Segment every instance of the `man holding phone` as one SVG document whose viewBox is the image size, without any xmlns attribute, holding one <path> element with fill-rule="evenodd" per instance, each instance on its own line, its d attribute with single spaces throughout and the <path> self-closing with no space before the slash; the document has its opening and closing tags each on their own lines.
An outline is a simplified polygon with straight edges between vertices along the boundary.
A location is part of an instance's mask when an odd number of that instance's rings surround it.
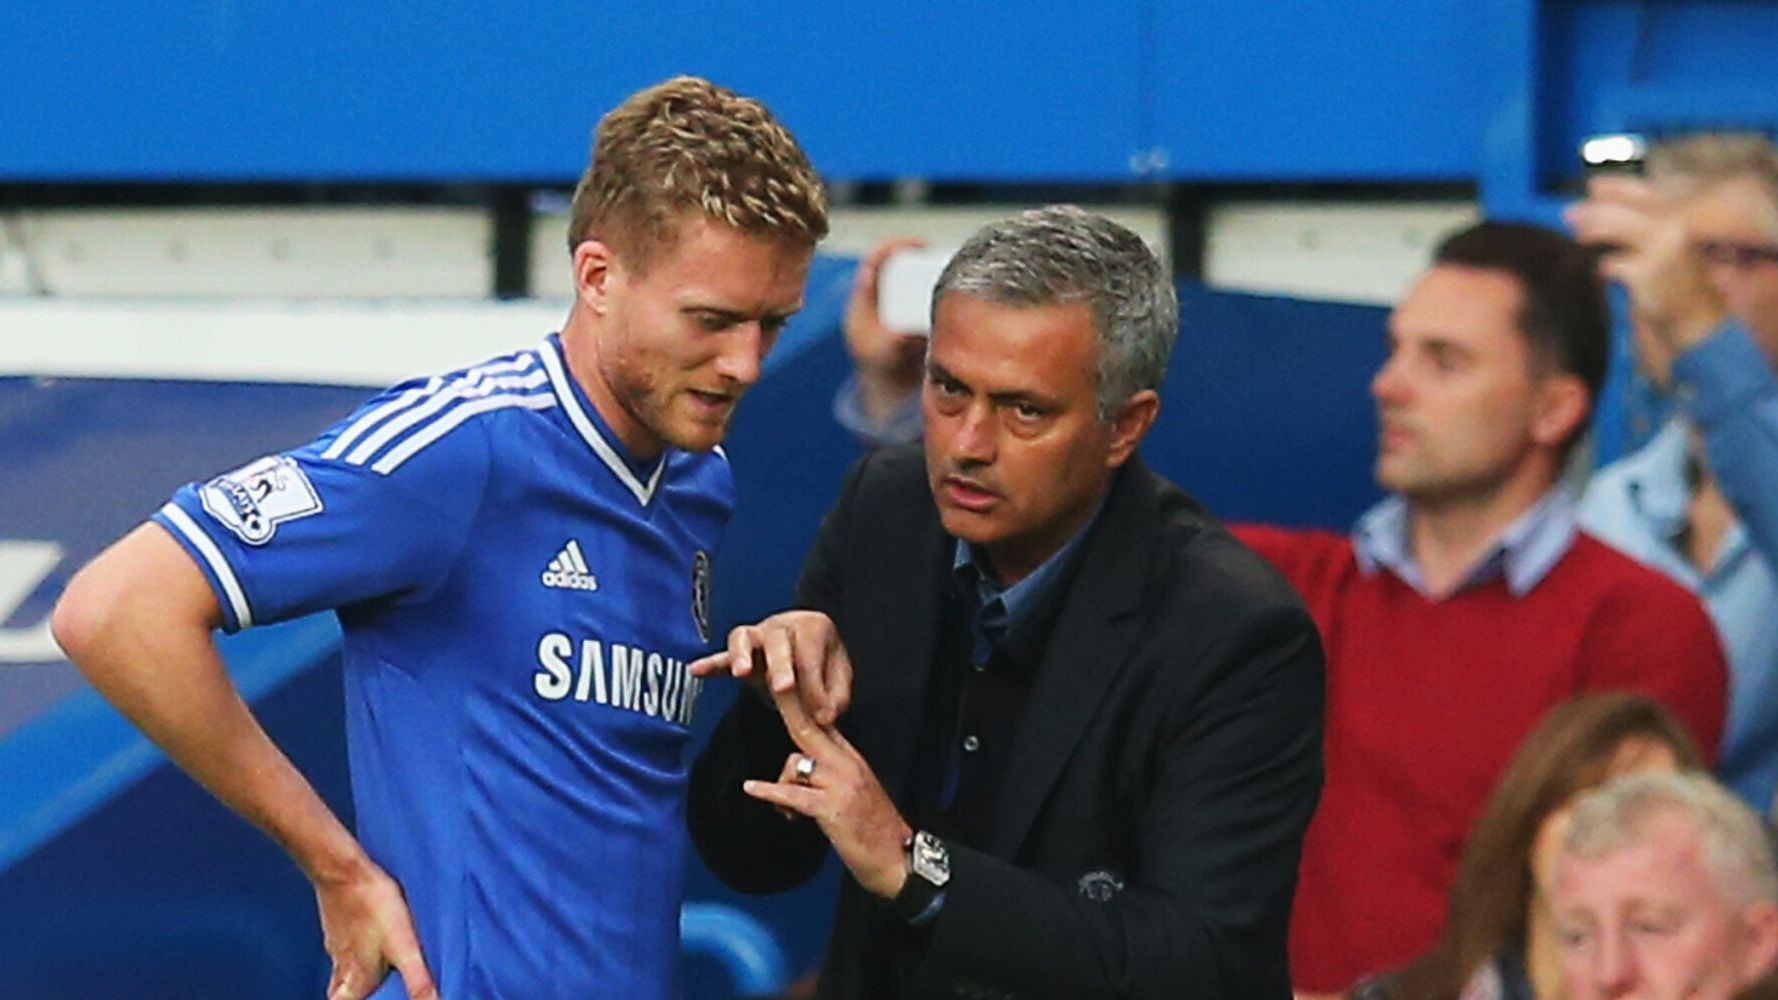
<svg viewBox="0 0 1778 1000">
<path fill-rule="evenodd" d="M 1778 150 L 1764 137 L 1747 134 L 1702 134 L 1654 145 L 1648 154 L 1646 177 L 1618 174 L 1594 177 L 1585 200 L 1570 208 L 1567 218 L 1581 241 L 1609 247 L 1601 268 L 1627 290 L 1637 364 L 1646 377 L 1675 401 L 1676 413 L 1652 440 L 1594 477 L 1581 508 L 1582 525 L 1597 536 L 1700 594 L 1722 638 L 1731 668 L 1730 710 L 1720 766 L 1723 780 L 1760 812 L 1772 807 L 1778 786 L 1778 673 L 1778 530 L 1778 292 Z"/>
<path fill-rule="evenodd" d="M 923 251 L 925 241 L 915 236 L 894 236 L 876 243 L 860 260 L 843 320 L 843 331 L 855 373 L 835 393 L 834 418 L 866 444 L 874 446 L 908 443 L 920 437 L 921 424 L 918 398 L 931 317 L 925 316 L 914 323 L 904 310 L 895 313 L 890 310 L 883 279 L 892 258 Z M 930 286 L 921 297 L 930 301 Z"/>
</svg>

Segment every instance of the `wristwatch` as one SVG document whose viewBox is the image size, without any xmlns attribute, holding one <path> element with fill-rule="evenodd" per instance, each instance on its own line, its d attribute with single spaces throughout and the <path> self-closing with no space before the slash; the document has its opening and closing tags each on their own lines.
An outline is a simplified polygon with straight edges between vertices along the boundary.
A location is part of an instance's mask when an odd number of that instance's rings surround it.
<svg viewBox="0 0 1778 1000">
<path fill-rule="evenodd" d="M 910 923 L 920 925 L 932 919 L 942 905 L 945 888 L 950 880 L 950 858 L 944 842 L 932 834 L 922 830 L 914 833 L 904 841 L 903 848 L 908 860 L 908 872 L 902 888 L 891 903 L 898 916 Z"/>
</svg>

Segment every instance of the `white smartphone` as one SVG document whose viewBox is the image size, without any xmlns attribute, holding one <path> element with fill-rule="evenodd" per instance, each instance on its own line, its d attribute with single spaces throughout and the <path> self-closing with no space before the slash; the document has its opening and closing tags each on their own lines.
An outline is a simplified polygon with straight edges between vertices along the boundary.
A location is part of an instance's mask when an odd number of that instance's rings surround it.
<svg viewBox="0 0 1778 1000">
<path fill-rule="evenodd" d="M 921 247 L 897 251 L 885 260 L 879 273 L 878 292 L 878 315 L 887 328 L 896 332 L 924 334 L 929 332 L 933 291 L 944 268 L 956 251 L 955 247 Z"/>
</svg>

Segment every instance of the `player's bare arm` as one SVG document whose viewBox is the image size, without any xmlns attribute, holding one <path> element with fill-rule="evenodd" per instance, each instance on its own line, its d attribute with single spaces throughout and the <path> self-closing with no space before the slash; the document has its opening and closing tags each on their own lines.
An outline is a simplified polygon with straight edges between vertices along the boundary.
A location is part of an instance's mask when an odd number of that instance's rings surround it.
<svg viewBox="0 0 1778 1000">
<path fill-rule="evenodd" d="M 335 965 L 329 1000 L 358 1000 L 373 991 L 392 966 L 400 970 L 411 998 L 435 997 L 400 889 L 372 860 L 295 767 L 265 733 L 230 680 L 212 638 L 222 613 L 200 570 L 163 528 L 151 523 L 140 526 L 95 559 L 73 579 L 55 608 L 52 629 L 66 654 L 103 695 L 200 784 L 283 846 L 315 885 L 327 949 Z"/>
</svg>

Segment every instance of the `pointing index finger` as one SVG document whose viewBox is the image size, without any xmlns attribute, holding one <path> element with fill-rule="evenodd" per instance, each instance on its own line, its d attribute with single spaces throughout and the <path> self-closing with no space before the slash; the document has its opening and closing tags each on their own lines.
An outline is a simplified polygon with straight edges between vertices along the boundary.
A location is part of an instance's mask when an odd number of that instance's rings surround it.
<svg viewBox="0 0 1778 1000">
<path fill-rule="evenodd" d="M 708 654 L 695 660 L 687 666 L 688 671 L 694 676 L 703 677 L 724 672 L 731 672 L 730 665 L 731 658 L 729 652 L 725 649 Z"/>
<path fill-rule="evenodd" d="M 740 626 L 730 631 L 727 654 L 729 659 L 729 669 L 732 676 L 743 680 L 752 675 L 754 670 L 754 654 L 756 635 L 756 626 Z"/>
</svg>

